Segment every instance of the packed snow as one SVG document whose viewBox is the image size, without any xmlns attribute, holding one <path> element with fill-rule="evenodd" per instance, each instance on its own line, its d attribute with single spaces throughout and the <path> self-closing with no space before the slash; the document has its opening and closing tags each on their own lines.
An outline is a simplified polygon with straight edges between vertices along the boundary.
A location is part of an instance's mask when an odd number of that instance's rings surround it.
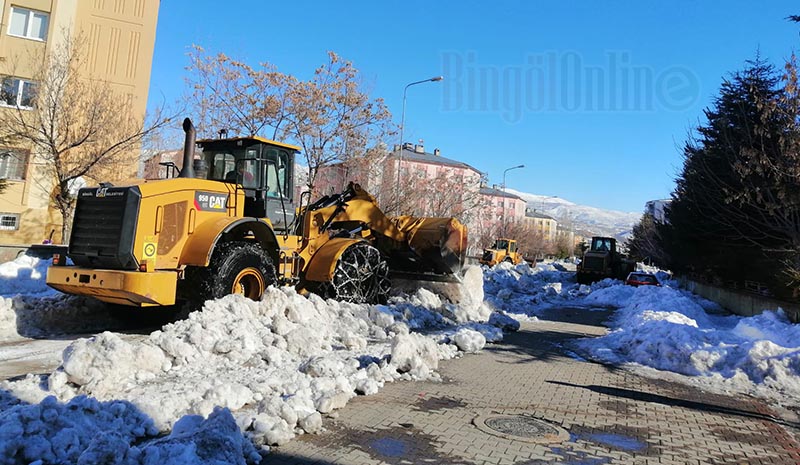
<svg viewBox="0 0 800 465">
<path fill-rule="evenodd" d="M 554 266 L 541 264 L 534 268 L 524 265 L 501 264 L 485 274 L 486 301 L 495 308 L 503 310 L 519 321 L 537 321 L 537 314 L 546 309 L 559 307 L 582 308 L 589 311 L 595 308 L 617 308 L 609 323 L 609 332 L 603 337 L 583 339 L 576 343 L 577 352 L 582 356 L 607 363 L 645 367 L 686 376 L 688 381 L 722 392 L 739 392 L 765 396 L 786 404 L 797 404 L 800 393 L 800 326 L 791 323 L 779 307 L 750 318 L 728 314 L 716 304 L 680 288 L 667 272 L 640 265 L 640 269 L 655 273 L 662 286 L 627 286 L 619 281 L 607 279 L 588 286 L 575 284 L 574 273 L 558 271 Z"/>
<path fill-rule="evenodd" d="M 492 269 L 468 267 L 461 285 L 433 284 L 393 296 L 387 305 L 359 305 L 303 296 L 288 288 L 270 288 L 259 303 L 235 295 L 207 302 L 203 310 L 146 335 L 130 336 L 108 331 L 71 343 L 64 352 L 59 367 L 47 376 L 32 375 L 0 383 L 0 463 L 108 463 L 111 458 L 123 464 L 188 463 L 258 463 L 272 446 L 286 443 L 299 434 L 319 433 L 325 426 L 325 416 L 345 406 L 354 396 L 376 394 L 388 381 L 437 380 L 440 361 L 483 350 L 487 343 L 501 341 L 504 331 L 518 331 L 520 324 L 547 325 L 544 314 L 551 309 L 616 309 L 606 336 L 578 340 L 572 349 L 578 356 L 610 363 L 673 372 L 716 389 L 761 394 L 789 402 L 800 393 L 800 332 L 779 309 L 749 318 L 727 315 L 716 305 L 679 288 L 666 272 L 657 274 L 663 286 L 630 287 L 609 279 L 588 286 L 575 284 L 574 273 L 550 264 L 512 266 L 504 263 Z M 93 331 L 86 323 L 102 324 L 102 311 L 90 301 L 63 296 L 44 287 L 44 264 L 27 256 L 0 266 L 0 342 L 61 331 Z"/>
<path fill-rule="evenodd" d="M 434 285 L 391 298 L 388 305 L 358 305 L 300 295 L 290 288 L 270 288 L 259 303 L 235 295 L 206 303 L 204 309 L 141 338 L 131 338 L 109 331 L 71 343 L 64 352 L 59 368 L 46 377 L 30 375 L 21 380 L 0 382 L 0 448 L 13 463 L 32 461 L 37 457 L 45 462 L 105 463 L 103 457 L 124 457 L 120 463 L 161 463 L 167 456 L 178 463 L 216 463 L 196 459 L 211 423 L 222 430 L 225 441 L 234 445 L 236 462 L 257 463 L 270 446 L 283 444 L 299 434 L 319 432 L 324 426 L 323 416 L 345 406 L 354 396 L 375 394 L 387 381 L 437 379 L 438 361 L 480 351 L 488 341 L 502 340 L 502 327 L 510 330 L 508 319 L 496 314 L 484 303 L 480 268 L 466 268 L 462 284 Z M 20 293 L 7 299 L 11 304 L 0 307 L 0 330 L 7 339 L 46 331 L 49 321 L 74 315 L 79 322 L 92 319 L 79 314 L 90 310 L 72 307 L 78 300 L 41 289 L 44 272 L 33 273 L 36 262 L 23 258 L 6 267 L 17 271 L 16 281 L 32 280 L 20 289 L 36 290 L 30 294 Z M 92 424 L 86 432 L 77 432 L 81 423 Z M 127 425 L 116 432 L 116 424 Z"/>
</svg>

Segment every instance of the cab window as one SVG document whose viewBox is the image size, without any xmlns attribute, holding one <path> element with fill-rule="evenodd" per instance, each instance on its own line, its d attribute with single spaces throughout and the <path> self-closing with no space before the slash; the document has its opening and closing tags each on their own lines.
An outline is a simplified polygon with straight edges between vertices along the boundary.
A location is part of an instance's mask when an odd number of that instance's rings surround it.
<svg viewBox="0 0 800 465">
<path fill-rule="evenodd" d="M 208 179 L 224 180 L 226 174 L 234 170 L 235 170 L 235 157 L 232 153 L 214 153 L 211 162 L 211 168 L 208 174 Z"/>
<path fill-rule="evenodd" d="M 267 161 L 266 168 L 267 173 L 266 178 L 267 197 L 279 198 L 281 197 L 288 198 L 290 197 L 288 190 L 289 186 L 288 177 L 291 173 L 289 169 L 289 154 L 284 150 L 273 148 L 269 148 L 266 152 L 266 157 Z"/>
</svg>

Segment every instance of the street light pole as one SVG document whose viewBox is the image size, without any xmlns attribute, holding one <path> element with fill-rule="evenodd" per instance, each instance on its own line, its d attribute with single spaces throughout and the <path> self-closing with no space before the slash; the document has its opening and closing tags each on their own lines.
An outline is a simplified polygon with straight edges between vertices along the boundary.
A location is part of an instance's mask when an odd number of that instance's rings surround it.
<svg viewBox="0 0 800 465">
<path fill-rule="evenodd" d="M 558 198 L 558 196 L 546 196 L 548 197 L 543 197 L 541 201 L 541 209 L 542 213 L 544 213 L 544 209 L 545 201 L 549 199 Z"/>
<path fill-rule="evenodd" d="M 549 200 L 550 199 L 558 198 L 558 196 L 546 196 L 541 199 L 541 215 L 545 215 L 544 209 L 545 207 L 545 201 Z M 551 232 L 547 239 L 552 241 L 552 237 L 553 233 Z M 542 228 L 544 228 L 544 217 L 542 220 Z M 543 238 L 544 236 L 544 229 L 542 230 L 543 234 Z"/>
<path fill-rule="evenodd" d="M 404 143 L 403 139 L 406 98 L 408 88 L 414 85 L 430 82 L 437 82 L 443 80 L 443 76 L 437 76 L 431 78 L 410 83 L 405 86 L 403 95 L 401 119 L 400 133 L 399 156 L 397 166 L 396 187 L 395 191 L 396 201 L 396 211 L 399 216 L 400 212 L 400 186 L 401 168 L 403 153 L 403 147 Z"/>
<path fill-rule="evenodd" d="M 503 193 L 503 199 L 502 222 L 502 234 L 505 239 L 506 233 L 506 199 L 505 194 L 506 196 L 506 176 L 507 172 L 511 170 L 524 168 L 525 166 L 524 164 L 505 169 L 503 173 L 503 181 L 502 185 Z"/>
</svg>

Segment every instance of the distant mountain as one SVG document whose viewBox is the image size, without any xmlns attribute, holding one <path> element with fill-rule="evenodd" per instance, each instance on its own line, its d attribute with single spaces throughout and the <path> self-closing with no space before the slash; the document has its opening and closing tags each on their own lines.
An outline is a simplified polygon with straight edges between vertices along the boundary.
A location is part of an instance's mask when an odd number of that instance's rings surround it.
<svg viewBox="0 0 800 465">
<path fill-rule="evenodd" d="M 525 200 L 529 209 L 551 216 L 563 224 L 569 225 L 571 223 L 575 232 L 586 237 L 599 235 L 613 237 L 623 241 L 629 237 L 634 224 L 640 220 L 642 213 L 607 210 L 589 206 L 579 205 L 559 197 L 533 194 L 507 189 L 507 193 L 512 193 Z"/>
</svg>

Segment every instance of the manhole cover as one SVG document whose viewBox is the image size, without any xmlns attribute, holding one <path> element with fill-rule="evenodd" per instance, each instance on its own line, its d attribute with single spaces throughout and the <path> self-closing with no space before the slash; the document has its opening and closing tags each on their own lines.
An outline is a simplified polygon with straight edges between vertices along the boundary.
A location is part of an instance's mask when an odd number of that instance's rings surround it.
<svg viewBox="0 0 800 465">
<path fill-rule="evenodd" d="M 473 422 L 479 429 L 485 433 L 510 439 L 528 442 L 548 444 L 562 442 L 569 439 L 569 432 L 545 420 L 525 415 L 482 415 L 475 418 Z"/>
</svg>

